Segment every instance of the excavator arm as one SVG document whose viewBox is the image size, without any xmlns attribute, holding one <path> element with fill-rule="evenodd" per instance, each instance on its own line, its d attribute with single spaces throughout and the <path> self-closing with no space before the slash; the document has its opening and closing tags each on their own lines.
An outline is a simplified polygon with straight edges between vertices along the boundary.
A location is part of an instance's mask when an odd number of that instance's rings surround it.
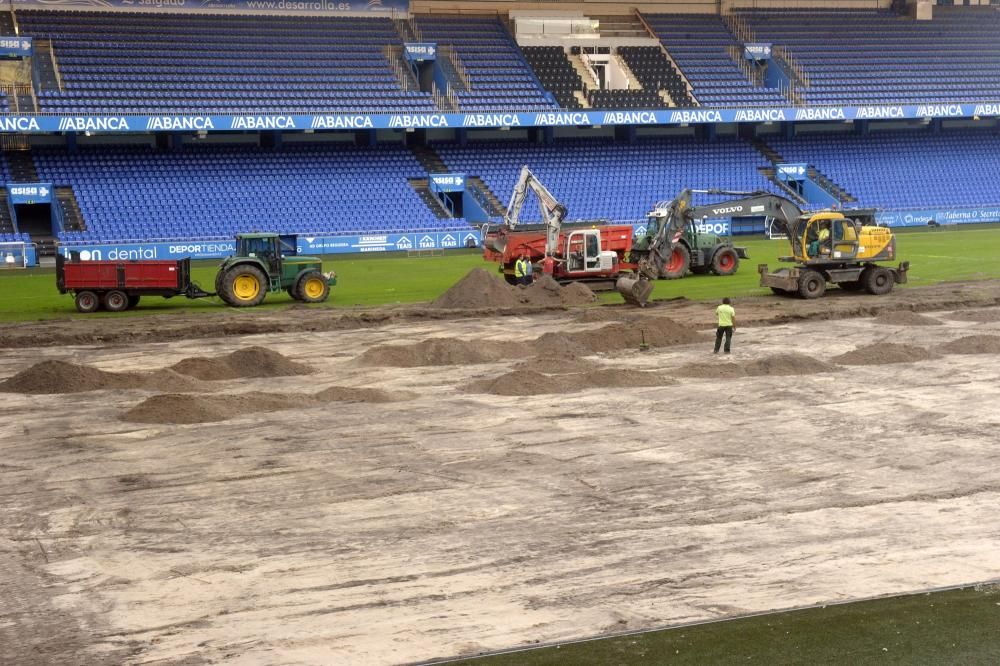
<svg viewBox="0 0 1000 666">
<path fill-rule="evenodd" d="M 671 201 L 658 203 L 651 216 L 659 220 L 659 225 L 648 245 L 648 252 L 639 260 L 639 272 L 650 279 L 658 279 L 686 227 L 693 222 L 706 218 L 714 219 L 721 218 L 760 216 L 775 222 L 785 229 L 802 214 L 801 209 L 791 200 L 765 191 L 745 192 L 711 189 L 700 190 L 686 189 Z M 737 198 L 701 206 L 691 206 L 691 194 L 701 194 L 739 196 Z"/>
<path fill-rule="evenodd" d="M 555 254 L 557 247 L 562 223 L 567 213 L 566 207 L 554 197 L 530 170 L 527 166 L 523 166 L 518 180 L 515 186 L 504 217 L 504 225 L 510 230 L 514 230 L 520 222 L 520 215 L 529 191 L 534 192 L 538 201 L 542 219 L 546 226 L 546 241 L 545 252 Z"/>
</svg>

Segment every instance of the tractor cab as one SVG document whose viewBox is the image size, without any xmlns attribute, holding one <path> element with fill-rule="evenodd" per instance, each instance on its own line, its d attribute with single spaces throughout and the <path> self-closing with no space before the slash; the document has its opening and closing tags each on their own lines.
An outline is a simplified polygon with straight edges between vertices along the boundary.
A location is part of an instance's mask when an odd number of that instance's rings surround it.
<svg viewBox="0 0 1000 666">
<path fill-rule="evenodd" d="M 259 260 L 268 268 L 270 273 L 280 273 L 283 257 L 297 255 L 297 238 L 292 235 L 282 235 L 259 233 L 252 234 L 241 234 L 236 236 L 236 248 L 235 257 L 244 258 L 254 258 Z"/>
</svg>

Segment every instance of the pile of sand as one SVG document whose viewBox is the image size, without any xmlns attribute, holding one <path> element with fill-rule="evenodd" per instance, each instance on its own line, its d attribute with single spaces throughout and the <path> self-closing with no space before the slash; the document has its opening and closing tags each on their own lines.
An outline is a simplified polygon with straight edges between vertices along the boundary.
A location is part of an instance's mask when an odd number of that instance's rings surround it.
<svg viewBox="0 0 1000 666">
<path fill-rule="evenodd" d="M 837 370 L 834 366 L 805 355 L 789 353 L 775 355 L 740 364 L 723 361 L 715 363 L 700 363 L 688 364 L 679 368 L 675 373 L 679 376 L 696 378 L 719 379 L 730 379 L 743 377 L 805 375 Z"/>
<path fill-rule="evenodd" d="M 462 365 L 495 362 L 504 356 L 504 348 L 495 343 L 484 341 L 473 342 L 450 338 L 430 338 L 411 345 L 379 345 L 368 349 L 357 358 L 360 364 L 370 366 L 401 367 L 405 368 L 427 366 Z"/>
<path fill-rule="evenodd" d="M 1000 309 L 992 308 L 992 309 L 961 311 L 953 313 L 947 316 L 948 319 L 960 321 L 969 321 L 987 323 L 1000 321 Z"/>
<path fill-rule="evenodd" d="M 613 323 L 598 329 L 581 331 L 570 333 L 546 333 L 535 340 L 532 345 L 538 354 L 549 356 L 572 356 L 629 349 L 638 349 L 643 342 L 651 347 L 663 347 L 702 342 L 707 339 L 695 330 L 663 317 L 641 319 L 633 323 Z"/>
<path fill-rule="evenodd" d="M 0 391 L 30 394 L 63 394 L 108 389 L 155 389 L 173 391 L 192 391 L 198 389 L 198 383 L 171 370 L 163 370 L 146 373 L 126 372 L 118 373 L 102 371 L 98 369 L 57 360 L 47 360 L 35 364 L 0 383 Z"/>
<path fill-rule="evenodd" d="M 464 389 L 470 392 L 509 396 L 536 395 L 558 393 L 562 394 L 576 392 L 592 388 L 623 388 L 673 385 L 675 381 L 659 373 L 610 369 L 600 369 L 585 372 L 568 374 L 546 375 L 533 370 L 510 372 L 493 379 L 476 381 L 467 385 Z"/>
<path fill-rule="evenodd" d="M 570 305 L 584 305 L 593 303 L 597 301 L 597 296 L 584 284 L 576 282 L 564 286 L 559 284 L 555 279 L 548 275 L 544 275 L 527 287 L 515 288 L 514 292 L 518 302 L 527 305 L 549 306 Z"/>
<path fill-rule="evenodd" d="M 165 424 L 192 424 L 222 421 L 242 416 L 295 408 L 315 406 L 321 403 L 311 397 L 303 395 L 279 395 L 267 393 L 254 392 L 235 395 L 211 395 L 165 394 L 153 396 L 141 402 L 121 416 L 122 420 L 131 422 Z"/>
<path fill-rule="evenodd" d="M 571 357 L 536 357 L 521 362 L 514 366 L 514 372 L 532 371 L 543 374 L 552 375 L 579 373 L 599 369 L 599 365 L 582 359 Z"/>
<path fill-rule="evenodd" d="M 894 311 L 884 313 L 876 317 L 876 322 L 883 324 L 905 326 L 916 326 L 939 325 L 943 324 L 939 320 L 910 311 Z"/>
<path fill-rule="evenodd" d="M 916 362 L 936 358 L 927 349 L 913 345 L 890 343 L 883 343 L 864 346 L 831 359 L 836 363 L 847 365 L 874 365 Z"/>
<path fill-rule="evenodd" d="M 255 346 L 233 352 L 217 358 L 195 357 L 184 359 L 170 368 L 178 373 L 207 381 L 228 380 L 242 378 L 292 376 L 309 374 L 314 371 L 307 366 L 291 361 L 279 353 L 265 348 Z"/>
<path fill-rule="evenodd" d="M 1000 336 L 988 335 L 973 335 L 960 338 L 942 345 L 938 347 L 938 350 L 944 353 L 957 354 L 991 354 L 1000 353 Z"/>
<path fill-rule="evenodd" d="M 747 370 L 740 364 L 722 361 L 717 363 L 692 363 L 684 365 L 677 369 L 674 373 L 678 376 L 694 378 L 717 379 L 729 379 L 747 377 Z"/>
<path fill-rule="evenodd" d="M 393 392 L 380 389 L 343 387 L 339 386 L 332 386 L 316 394 L 314 398 L 327 402 L 372 403 L 387 403 L 404 401 L 414 399 L 417 395 L 407 392 Z"/>
<path fill-rule="evenodd" d="M 413 399 L 415 395 L 404 392 L 391 392 L 380 389 L 340 387 L 335 385 L 315 394 L 279 394 L 256 392 L 237 394 L 196 395 L 171 393 L 156 395 L 144 400 L 121 416 L 124 421 L 161 424 L 192 424 L 224 421 L 249 414 L 256 414 L 283 410 L 316 407 L 333 402 L 366 403 L 387 403 Z"/>
<path fill-rule="evenodd" d="M 746 363 L 745 366 L 748 376 L 772 376 L 807 375 L 837 370 L 835 366 L 805 355 L 792 353 L 787 353 L 767 357 Z"/>
<path fill-rule="evenodd" d="M 572 283 L 563 287 L 550 276 L 544 275 L 527 287 L 508 285 L 504 279 L 480 267 L 471 271 L 437 299 L 430 304 L 431 308 L 452 309 L 513 308 L 520 306 L 560 306 L 589 304 L 597 301 L 596 295 L 583 283 Z"/>
<path fill-rule="evenodd" d="M 482 268 L 475 268 L 430 304 L 431 308 L 452 309 L 509 308 L 519 305 L 513 289 L 499 277 Z"/>
</svg>

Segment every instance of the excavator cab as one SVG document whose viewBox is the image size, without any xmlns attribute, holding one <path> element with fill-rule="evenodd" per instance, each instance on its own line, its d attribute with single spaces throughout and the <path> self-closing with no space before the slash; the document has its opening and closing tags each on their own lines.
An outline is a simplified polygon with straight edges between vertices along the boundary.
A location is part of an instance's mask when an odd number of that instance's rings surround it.
<svg viewBox="0 0 1000 666">
<path fill-rule="evenodd" d="M 799 233 L 795 234 L 797 242 L 793 242 L 795 254 L 793 260 L 809 263 L 839 263 L 856 259 L 859 246 L 860 224 L 853 220 L 846 218 L 839 212 L 823 212 L 810 216 L 802 216 L 799 221 Z"/>
</svg>

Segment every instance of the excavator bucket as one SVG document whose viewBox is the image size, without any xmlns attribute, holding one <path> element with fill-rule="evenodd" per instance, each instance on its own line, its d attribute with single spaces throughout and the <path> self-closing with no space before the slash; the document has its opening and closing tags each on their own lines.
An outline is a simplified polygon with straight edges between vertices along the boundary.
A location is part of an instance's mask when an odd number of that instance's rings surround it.
<svg viewBox="0 0 1000 666">
<path fill-rule="evenodd" d="M 633 278 L 623 277 L 618 279 L 616 286 L 617 291 L 621 294 L 626 302 L 638 307 L 645 307 L 653 290 L 653 282 L 644 278 Z"/>
</svg>

